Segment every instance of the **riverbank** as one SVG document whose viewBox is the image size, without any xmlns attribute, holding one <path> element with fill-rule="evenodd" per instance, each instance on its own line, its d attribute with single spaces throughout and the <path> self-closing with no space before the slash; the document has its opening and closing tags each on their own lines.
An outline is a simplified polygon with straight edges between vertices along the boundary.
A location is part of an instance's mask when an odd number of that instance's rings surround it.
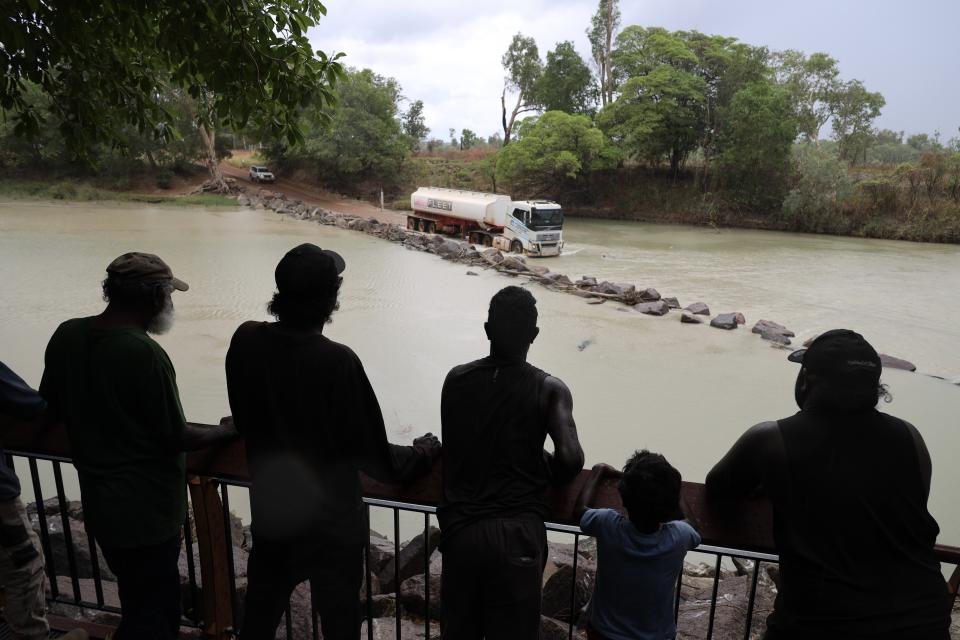
<svg viewBox="0 0 960 640">
<path fill-rule="evenodd" d="M 56 200 L 68 202 L 90 202 L 101 201 L 124 202 L 178 206 L 236 206 L 235 198 L 218 194 L 204 193 L 182 193 L 170 195 L 144 191 L 115 191 L 96 186 L 91 179 L 67 179 L 52 181 L 32 179 L 8 179 L 0 182 L 0 198 L 13 199 L 46 200 Z"/>
</svg>

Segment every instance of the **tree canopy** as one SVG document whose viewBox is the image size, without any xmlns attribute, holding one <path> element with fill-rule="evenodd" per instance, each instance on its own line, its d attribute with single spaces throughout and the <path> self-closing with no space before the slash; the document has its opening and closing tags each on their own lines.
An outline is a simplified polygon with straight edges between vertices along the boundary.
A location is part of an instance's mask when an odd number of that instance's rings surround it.
<svg viewBox="0 0 960 640">
<path fill-rule="evenodd" d="M 329 105 L 333 89 L 342 71 L 337 56 L 314 51 L 305 33 L 327 12 L 323 4 L 315 0 L 250 0 L 240 3 L 211 0 L 73 0 L 66 2 L 11 0 L 4 3 L 4 18 L 0 23 L 0 107 L 13 118 L 17 135 L 38 135 L 44 127 L 45 115 L 28 96 L 30 82 L 50 98 L 49 109 L 54 116 L 68 151 L 83 158 L 97 142 L 124 145 L 126 124 L 163 140 L 178 136 L 170 110 L 162 98 L 165 87 L 180 88 L 198 104 L 196 120 L 213 128 L 224 125 L 239 129 L 250 125 L 293 143 L 303 141 L 298 119 L 298 110 L 310 104 Z"/>
<path fill-rule="evenodd" d="M 594 112 L 597 99 L 597 90 L 594 84 L 592 74 L 570 40 L 557 43 L 554 50 L 547 53 L 546 61 L 535 89 L 535 100 L 544 111 L 558 110 L 573 114 L 590 114 Z"/>
</svg>

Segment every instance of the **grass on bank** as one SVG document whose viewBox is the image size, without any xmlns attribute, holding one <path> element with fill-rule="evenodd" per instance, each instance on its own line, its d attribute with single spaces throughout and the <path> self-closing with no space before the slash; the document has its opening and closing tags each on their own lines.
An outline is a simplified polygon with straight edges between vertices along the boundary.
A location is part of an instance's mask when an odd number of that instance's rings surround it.
<svg viewBox="0 0 960 640">
<path fill-rule="evenodd" d="M 33 180 L 14 179 L 0 181 L 0 197 L 19 199 L 48 200 L 59 200 L 75 202 L 85 202 L 106 201 L 157 204 L 176 206 L 236 206 L 236 200 L 232 197 L 216 194 L 203 194 L 176 196 L 105 190 L 87 183 L 70 180 L 60 180 L 52 182 Z"/>
</svg>

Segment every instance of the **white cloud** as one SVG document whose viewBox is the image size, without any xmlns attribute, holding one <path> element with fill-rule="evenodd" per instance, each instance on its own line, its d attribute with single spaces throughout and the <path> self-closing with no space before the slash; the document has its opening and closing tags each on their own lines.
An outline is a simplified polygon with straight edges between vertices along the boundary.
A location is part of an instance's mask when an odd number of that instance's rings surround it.
<svg viewBox="0 0 960 640">
<path fill-rule="evenodd" d="M 910 11 L 904 11 L 900 0 L 806 0 L 799 2 L 748 0 L 620 0 L 624 25 L 637 24 L 732 36 L 749 43 L 774 49 L 797 48 L 808 52 L 826 51 L 839 60 L 843 77 L 863 79 L 869 89 L 883 92 L 888 103 L 877 125 L 910 132 L 941 130 L 946 138 L 957 134 L 957 105 L 960 101 L 960 85 L 954 81 L 956 60 L 960 58 L 960 43 L 952 29 L 960 20 L 960 1 L 912 0 Z M 328 15 L 310 34 L 314 46 L 325 51 L 345 51 L 347 64 L 396 78 L 410 100 L 422 99 L 431 136 L 446 138 L 448 128 L 469 128 L 484 137 L 500 130 L 499 96 L 504 82 L 500 59 L 515 32 L 535 37 L 542 57 L 559 41 L 571 39 L 587 62 L 590 54 L 585 32 L 597 0 L 370 0 L 327 0 Z"/>
</svg>

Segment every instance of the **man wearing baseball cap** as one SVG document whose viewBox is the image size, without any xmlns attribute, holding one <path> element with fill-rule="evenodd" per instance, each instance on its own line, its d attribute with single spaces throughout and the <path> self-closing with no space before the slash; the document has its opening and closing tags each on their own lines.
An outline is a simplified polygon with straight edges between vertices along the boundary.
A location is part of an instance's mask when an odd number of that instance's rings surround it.
<svg viewBox="0 0 960 640">
<path fill-rule="evenodd" d="M 65 423 L 80 484 L 85 524 L 99 544 L 108 565 L 117 578 L 123 615 L 114 640 L 166 640 L 178 637 L 180 620 L 180 580 L 178 568 L 181 529 L 186 517 L 185 451 L 203 448 L 235 434 L 229 422 L 208 429 L 187 425 L 181 407 L 174 369 L 164 349 L 149 335 L 165 333 L 173 324 L 172 291 L 188 291 L 188 285 L 174 276 L 169 266 L 156 255 L 131 251 L 120 256 L 108 265 L 102 287 L 107 306 L 98 316 L 71 319 L 61 324 L 48 343 L 40 392 L 54 415 Z"/>
<path fill-rule="evenodd" d="M 360 632 L 359 592 L 362 576 L 362 551 L 370 533 L 362 500 L 359 470 L 383 482 L 402 482 L 427 473 L 440 451 L 439 441 L 429 433 L 413 441 L 413 447 L 389 444 L 379 404 L 359 358 L 351 349 L 322 335 L 335 309 L 346 261 L 336 253 L 307 243 L 288 251 L 274 270 L 277 291 L 267 308 L 277 322 L 246 322 L 235 331 L 226 359 L 228 391 L 236 428 L 245 438 L 250 473 L 253 545 L 248 564 L 248 584 L 241 640 L 273 638 L 294 587 L 309 578 L 325 640 L 357 639 Z"/>
<path fill-rule="evenodd" d="M 775 542 L 780 558 L 780 579 L 774 611 L 768 618 L 766 639 L 829 638 L 947 640 L 950 621 L 946 585 L 933 551 L 939 527 L 926 508 L 931 478 L 931 459 L 919 432 L 910 423 L 875 410 L 878 398 L 890 396 L 880 383 L 881 363 L 878 353 L 860 334 L 840 328 L 820 335 L 807 349 L 794 352 L 787 359 L 800 365 L 794 393 L 800 411 L 790 418 L 758 424 L 747 431 L 707 476 L 706 487 L 711 498 L 741 499 L 760 494 L 769 498 L 773 504 Z"/>
</svg>

